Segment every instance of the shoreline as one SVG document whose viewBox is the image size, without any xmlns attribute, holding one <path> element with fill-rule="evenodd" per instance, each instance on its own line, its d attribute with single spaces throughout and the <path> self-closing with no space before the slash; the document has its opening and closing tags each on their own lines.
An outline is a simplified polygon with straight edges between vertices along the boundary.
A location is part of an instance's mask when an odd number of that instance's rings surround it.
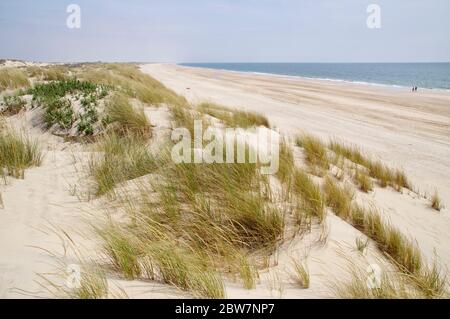
<svg viewBox="0 0 450 319">
<path fill-rule="evenodd" d="M 181 67 L 192 68 L 204 69 L 212 71 L 222 71 L 247 74 L 267 76 L 274 76 L 282 78 L 293 79 L 320 81 L 336 83 L 342 83 L 355 85 L 359 85 L 379 87 L 385 88 L 405 90 L 410 91 L 411 87 L 403 85 L 395 84 L 388 84 L 375 82 L 371 82 L 352 80 L 339 79 L 315 77 L 311 77 L 299 75 L 291 75 L 275 73 L 264 72 L 246 71 L 240 71 L 228 69 L 218 68 L 213 68 L 202 66 L 197 66 L 189 65 L 182 63 L 149 63 L 152 64 L 159 64 L 176 65 Z M 450 93 L 450 88 L 440 88 L 418 87 L 420 90 L 439 91 Z"/>
</svg>

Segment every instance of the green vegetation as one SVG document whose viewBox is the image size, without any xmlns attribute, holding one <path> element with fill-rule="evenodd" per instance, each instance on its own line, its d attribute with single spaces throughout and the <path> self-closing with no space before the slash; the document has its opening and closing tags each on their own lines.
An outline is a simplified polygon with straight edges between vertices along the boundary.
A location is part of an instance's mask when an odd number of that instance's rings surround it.
<svg viewBox="0 0 450 319">
<path fill-rule="evenodd" d="M 70 129 L 76 121 L 77 123 L 77 131 L 82 134 L 89 135 L 94 134 L 94 126 L 100 121 L 100 117 L 98 113 L 99 101 L 106 97 L 110 88 L 103 86 L 99 86 L 92 83 L 72 78 L 64 80 L 38 84 L 29 89 L 27 93 L 33 95 L 32 102 L 33 107 L 40 106 L 44 108 L 44 119 L 48 127 L 56 125 L 63 129 Z M 75 112 L 72 99 L 79 99 L 81 106 L 81 112 Z"/>
<path fill-rule="evenodd" d="M 3 101 L 1 102 L 0 103 L 0 114 L 8 116 L 13 115 L 18 113 L 25 108 L 26 104 L 26 103 L 20 96 L 14 95 L 8 96 L 8 95 L 3 97 Z"/>
</svg>

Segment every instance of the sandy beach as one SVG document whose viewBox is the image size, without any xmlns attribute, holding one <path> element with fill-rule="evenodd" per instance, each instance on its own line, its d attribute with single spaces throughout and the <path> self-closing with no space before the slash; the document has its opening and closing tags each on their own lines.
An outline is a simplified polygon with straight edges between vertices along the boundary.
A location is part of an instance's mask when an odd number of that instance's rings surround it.
<svg viewBox="0 0 450 319">
<path fill-rule="evenodd" d="M 139 66 L 140 70 L 158 80 L 194 105 L 203 102 L 212 102 L 233 108 L 261 113 L 282 133 L 291 138 L 303 132 L 319 137 L 325 141 L 334 139 L 359 146 L 369 155 L 381 160 L 391 166 L 403 169 L 414 185 L 414 192 L 406 189 L 398 192 L 391 188 L 375 187 L 373 192 L 366 193 L 358 192 L 358 202 L 378 207 L 383 217 L 418 245 L 427 264 L 431 265 L 435 258 L 443 270 L 450 267 L 450 219 L 448 207 L 450 203 L 450 92 L 435 90 L 420 90 L 416 94 L 407 89 L 280 76 L 245 73 L 186 67 L 172 64 L 146 64 Z M 58 262 L 69 264 L 80 262 L 68 247 L 76 246 L 76 252 L 91 260 L 97 260 L 103 244 L 90 233 L 90 225 L 110 203 L 108 198 L 81 199 L 76 188 L 83 175 L 77 161 L 86 161 L 93 149 L 55 136 L 39 127 L 39 109 L 22 112 L 7 119 L 10 125 L 37 138 L 44 147 L 45 156 L 41 166 L 27 169 L 23 180 L 14 179 L 0 187 L 4 207 L 0 211 L 0 298 L 43 297 L 55 297 L 42 286 L 42 274 L 54 273 Z M 372 242 L 363 256 L 355 250 L 355 240 L 363 234 L 328 209 L 326 223 L 320 226 L 314 225 L 308 234 L 285 239 L 270 258 L 269 267 L 260 271 L 255 289 L 247 290 L 233 280 L 225 280 L 227 298 L 331 298 L 330 287 L 334 282 L 342 282 L 348 278 L 348 260 L 355 264 L 377 263 L 390 268 L 383 254 Z M 107 273 L 108 284 L 120 287 L 130 298 L 177 298 L 192 297 L 189 293 L 155 280 L 129 280 Z M 154 140 L 169 134 L 172 127 L 168 106 L 157 107 L 141 103 L 146 117 L 150 119 Z M 292 258 L 303 258 L 307 255 L 311 281 L 310 289 L 299 289 L 292 281 Z M 440 194 L 444 207 L 439 212 L 430 208 L 428 197 L 436 191 Z M 324 228 L 328 229 L 328 242 L 323 245 L 317 245 Z M 297 149 L 296 158 L 302 158 L 301 152 Z"/>
<path fill-rule="evenodd" d="M 295 135 L 303 130 L 327 139 L 335 137 L 347 142 L 357 144 L 392 165 L 404 168 L 414 181 L 421 186 L 421 191 L 432 193 L 436 187 L 446 200 L 450 197 L 450 117 L 450 92 L 435 90 L 422 90 L 413 94 L 409 89 L 405 89 L 317 80 L 271 75 L 262 75 L 188 67 L 166 64 L 150 64 L 142 66 L 142 70 L 150 74 L 178 93 L 183 95 L 193 102 L 210 101 L 236 108 L 241 108 L 263 113 L 269 117 L 271 122 L 283 132 Z"/>
</svg>

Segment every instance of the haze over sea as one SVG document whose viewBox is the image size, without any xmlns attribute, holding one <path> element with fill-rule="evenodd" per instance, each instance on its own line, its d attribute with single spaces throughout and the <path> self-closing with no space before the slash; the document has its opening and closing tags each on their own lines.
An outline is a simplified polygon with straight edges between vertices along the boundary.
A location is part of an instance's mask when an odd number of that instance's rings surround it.
<svg viewBox="0 0 450 319">
<path fill-rule="evenodd" d="M 450 63 L 182 63 L 181 65 L 187 66 L 246 72 L 275 74 L 281 75 L 345 81 L 407 87 L 411 87 L 416 86 L 420 88 L 439 89 L 443 89 L 450 90 Z"/>
</svg>

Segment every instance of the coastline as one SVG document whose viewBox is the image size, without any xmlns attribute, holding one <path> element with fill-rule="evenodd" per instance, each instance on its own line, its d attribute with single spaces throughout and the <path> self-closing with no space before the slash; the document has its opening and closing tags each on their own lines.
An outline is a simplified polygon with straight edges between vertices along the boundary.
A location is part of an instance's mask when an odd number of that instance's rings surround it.
<svg viewBox="0 0 450 319">
<path fill-rule="evenodd" d="M 411 87 L 409 86 L 397 84 L 389 84 L 378 82 L 371 82 L 354 80 L 350 80 L 337 78 L 315 77 L 300 75 L 291 75 L 278 73 L 262 72 L 240 70 L 236 70 L 221 68 L 213 68 L 205 66 L 199 65 L 201 64 L 195 66 L 191 64 L 187 63 L 177 63 L 175 64 L 182 67 L 191 68 L 196 68 L 205 69 L 213 71 L 222 71 L 248 74 L 268 76 L 275 76 L 283 78 L 308 80 L 317 81 L 334 82 L 341 83 L 345 83 L 357 85 L 364 85 L 387 88 L 405 90 L 411 90 Z M 446 92 L 450 92 L 450 88 L 441 88 L 437 87 L 433 88 L 427 87 L 419 87 L 420 90 L 441 91 Z M 169 65 L 172 63 L 164 63 Z"/>
<path fill-rule="evenodd" d="M 378 157 L 387 159 L 392 165 L 410 170 L 411 174 L 428 185 L 423 191 L 431 193 L 434 188 L 436 178 L 441 179 L 437 184 L 443 186 L 444 199 L 450 198 L 450 175 L 443 181 L 441 173 L 450 167 L 450 103 L 450 92 L 438 90 L 420 90 L 416 94 L 406 90 L 391 89 L 381 86 L 369 85 L 274 75 L 257 75 L 244 72 L 188 67 L 172 64 L 149 64 L 141 66 L 141 70 L 151 75 L 179 94 L 185 95 L 192 104 L 207 101 L 263 113 L 284 133 L 295 134 L 303 130 L 309 131 L 325 139 L 336 137 L 363 147 Z M 434 170 L 432 179 L 428 172 L 420 173 L 416 166 L 424 166 L 427 171 Z M 425 159 L 429 164 L 421 163 Z"/>
</svg>

